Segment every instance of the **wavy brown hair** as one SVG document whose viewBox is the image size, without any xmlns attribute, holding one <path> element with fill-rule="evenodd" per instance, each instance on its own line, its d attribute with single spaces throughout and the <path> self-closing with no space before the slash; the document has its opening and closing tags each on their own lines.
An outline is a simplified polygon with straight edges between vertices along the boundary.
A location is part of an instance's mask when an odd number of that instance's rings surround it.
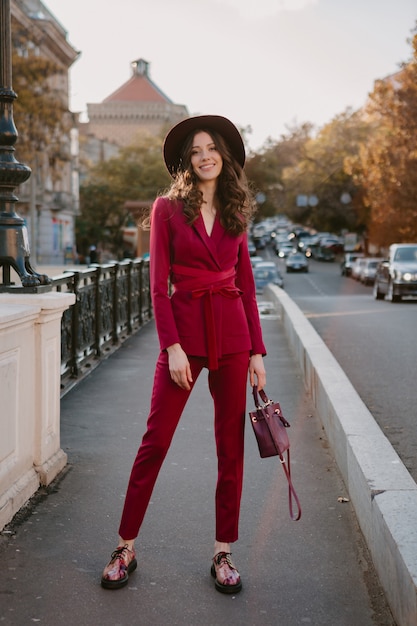
<svg viewBox="0 0 417 626">
<path fill-rule="evenodd" d="M 255 203 L 243 169 L 234 158 L 228 145 L 220 134 L 210 129 L 195 130 L 187 137 L 181 151 L 181 166 L 176 175 L 173 182 L 166 195 L 171 200 L 184 202 L 184 212 L 188 224 L 192 225 L 197 218 L 203 202 L 203 195 L 197 185 L 199 180 L 191 165 L 191 153 L 195 135 L 200 132 L 208 132 L 223 160 L 222 170 L 217 181 L 216 196 L 216 203 L 220 216 L 220 222 L 227 231 L 235 235 L 241 234 L 248 228 L 249 222 L 255 210 Z"/>
</svg>

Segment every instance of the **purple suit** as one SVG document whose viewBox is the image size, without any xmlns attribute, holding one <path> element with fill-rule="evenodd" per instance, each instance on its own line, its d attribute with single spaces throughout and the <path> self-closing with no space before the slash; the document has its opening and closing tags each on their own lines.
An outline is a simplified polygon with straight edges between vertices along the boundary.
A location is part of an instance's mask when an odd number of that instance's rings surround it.
<svg viewBox="0 0 417 626">
<path fill-rule="evenodd" d="M 214 401 L 215 417 L 215 432 L 218 460 L 218 478 L 216 494 L 216 540 L 233 543 L 237 538 L 243 471 L 243 447 L 248 367 L 250 354 L 265 354 L 257 305 L 255 287 L 247 243 L 247 235 L 234 236 L 226 232 L 216 217 L 211 236 L 207 234 L 202 217 L 198 218 L 191 227 L 186 224 L 182 203 L 174 203 L 165 198 L 158 198 L 154 204 L 151 217 L 150 256 L 151 289 L 156 324 L 161 350 L 156 367 L 152 397 L 146 432 L 132 469 L 119 534 L 125 540 L 134 539 L 138 533 L 159 471 L 190 393 L 176 385 L 170 377 L 166 348 L 176 343 L 180 343 L 189 358 L 194 384 L 203 367 L 209 369 L 209 388 Z M 169 294 L 169 282 L 172 286 L 172 295 Z"/>
</svg>

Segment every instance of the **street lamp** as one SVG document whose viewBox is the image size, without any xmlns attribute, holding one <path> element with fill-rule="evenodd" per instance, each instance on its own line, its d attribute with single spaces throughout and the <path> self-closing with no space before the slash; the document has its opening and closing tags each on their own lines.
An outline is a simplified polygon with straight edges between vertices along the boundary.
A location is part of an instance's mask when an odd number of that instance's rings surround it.
<svg viewBox="0 0 417 626">
<path fill-rule="evenodd" d="M 15 188 L 29 179 L 32 170 L 27 166 L 18 162 L 14 155 L 15 150 L 14 146 L 18 136 L 13 117 L 13 103 L 17 96 L 12 87 L 12 65 L 10 0 L 0 0 L 0 267 L 3 271 L 3 280 L 0 284 L 0 292 L 40 292 L 51 290 L 51 279 L 46 275 L 35 272 L 30 263 L 30 250 L 27 230 L 24 220 L 14 211 L 14 206 L 18 199 L 14 192 Z M 22 287 L 16 287 L 11 281 L 11 267 L 15 270 L 21 279 Z"/>
</svg>

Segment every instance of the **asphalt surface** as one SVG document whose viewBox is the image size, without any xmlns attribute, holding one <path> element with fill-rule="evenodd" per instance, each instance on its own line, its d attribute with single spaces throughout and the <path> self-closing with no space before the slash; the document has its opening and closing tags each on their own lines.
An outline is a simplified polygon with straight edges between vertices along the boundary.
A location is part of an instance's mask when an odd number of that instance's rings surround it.
<svg viewBox="0 0 417 626">
<path fill-rule="evenodd" d="M 131 465 L 145 427 L 158 344 L 153 322 L 132 337 L 61 400 L 61 446 L 68 455 L 68 467 L 50 487 L 39 492 L 0 535 L 0 623 L 15 626 L 37 623 L 45 626 L 100 625 L 213 626 L 234 623 L 243 626 L 298 626 L 394 626 L 392 619 L 345 489 L 319 420 L 304 389 L 303 379 L 279 320 L 267 316 L 262 322 L 268 353 L 266 359 L 268 396 L 279 401 L 290 424 L 292 477 L 303 508 L 301 521 L 293 522 L 289 516 L 285 476 L 276 458 L 260 459 L 251 426 L 247 421 L 245 477 L 239 541 L 233 546 L 233 557 L 242 575 L 243 591 L 230 597 L 216 592 L 210 573 L 213 540 L 216 469 L 211 400 L 207 388 L 207 376 L 203 370 L 187 406 L 162 469 L 137 544 L 138 569 L 130 577 L 126 588 L 111 591 L 100 588 L 100 574 L 116 544 L 118 524 Z M 253 405 L 248 385 L 248 411 Z"/>
</svg>

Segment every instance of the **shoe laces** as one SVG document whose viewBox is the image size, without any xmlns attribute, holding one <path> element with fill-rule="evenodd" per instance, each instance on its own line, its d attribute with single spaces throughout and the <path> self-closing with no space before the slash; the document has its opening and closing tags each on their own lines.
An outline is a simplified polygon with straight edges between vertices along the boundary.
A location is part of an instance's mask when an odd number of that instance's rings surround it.
<svg viewBox="0 0 417 626">
<path fill-rule="evenodd" d="M 128 547 L 127 544 L 124 546 L 122 546 L 113 551 L 111 555 L 111 562 L 113 562 L 117 559 L 124 560 L 126 555 L 124 553 L 125 551 L 132 552 Z"/>
<path fill-rule="evenodd" d="M 220 552 L 214 557 L 215 565 L 219 566 L 223 564 L 227 564 L 232 570 L 236 569 L 232 563 L 231 559 L 232 553 Z"/>
</svg>

